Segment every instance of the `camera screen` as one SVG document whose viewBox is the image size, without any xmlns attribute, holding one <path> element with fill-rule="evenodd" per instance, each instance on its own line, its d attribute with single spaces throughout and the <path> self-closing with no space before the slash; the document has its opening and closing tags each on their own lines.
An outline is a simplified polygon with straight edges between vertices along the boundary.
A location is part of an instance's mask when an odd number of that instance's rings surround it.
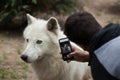
<svg viewBox="0 0 120 80">
<path fill-rule="evenodd" d="M 66 42 L 61 43 L 60 46 L 61 44 L 61 49 L 63 54 L 66 54 L 71 52 L 71 48 L 70 43 L 66 41 Z"/>
</svg>

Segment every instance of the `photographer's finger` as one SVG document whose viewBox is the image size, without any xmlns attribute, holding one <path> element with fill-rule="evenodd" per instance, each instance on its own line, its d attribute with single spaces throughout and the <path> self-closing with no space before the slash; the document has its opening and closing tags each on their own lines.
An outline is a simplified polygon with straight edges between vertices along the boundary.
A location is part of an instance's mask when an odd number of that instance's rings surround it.
<svg viewBox="0 0 120 80">
<path fill-rule="evenodd" d="M 72 60 L 67 60 L 67 63 L 70 63 L 71 61 Z"/>
<path fill-rule="evenodd" d="M 75 52 L 72 52 L 66 56 L 69 58 L 70 58 L 74 56 Z"/>
</svg>

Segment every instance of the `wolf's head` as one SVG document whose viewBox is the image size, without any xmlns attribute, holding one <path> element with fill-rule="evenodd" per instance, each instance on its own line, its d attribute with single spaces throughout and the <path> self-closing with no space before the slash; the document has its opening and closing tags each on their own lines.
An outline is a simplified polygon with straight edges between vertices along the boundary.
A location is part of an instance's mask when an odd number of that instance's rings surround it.
<svg viewBox="0 0 120 80">
<path fill-rule="evenodd" d="M 23 35 L 25 40 L 25 49 L 22 54 L 21 57 L 24 61 L 29 62 L 30 62 L 30 63 L 41 59 L 45 57 L 46 56 L 57 55 L 54 53 L 58 53 L 59 50 L 58 41 L 60 29 L 58 28 L 60 28 L 58 22 L 56 18 L 52 17 L 47 20 L 38 19 L 28 14 L 27 15 L 28 25 L 24 31 Z"/>
</svg>

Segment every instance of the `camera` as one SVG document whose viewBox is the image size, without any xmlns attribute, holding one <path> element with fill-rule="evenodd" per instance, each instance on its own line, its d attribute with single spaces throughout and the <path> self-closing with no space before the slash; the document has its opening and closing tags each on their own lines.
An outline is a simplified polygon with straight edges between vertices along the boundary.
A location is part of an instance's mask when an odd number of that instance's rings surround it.
<svg viewBox="0 0 120 80">
<path fill-rule="evenodd" d="M 62 57 L 64 61 L 69 60 L 73 59 L 72 58 L 68 58 L 67 56 L 71 51 L 72 53 L 72 48 L 70 42 L 68 38 L 61 38 L 60 40 L 59 38 L 59 43 L 61 51 Z"/>
</svg>

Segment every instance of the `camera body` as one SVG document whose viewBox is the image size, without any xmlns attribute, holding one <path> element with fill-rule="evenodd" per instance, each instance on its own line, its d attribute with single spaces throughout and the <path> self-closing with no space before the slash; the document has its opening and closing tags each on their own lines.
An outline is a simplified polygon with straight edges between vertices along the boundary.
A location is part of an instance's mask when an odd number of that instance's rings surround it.
<svg viewBox="0 0 120 80">
<path fill-rule="evenodd" d="M 60 40 L 59 38 L 59 43 L 61 51 L 62 57 L 64 61 L 71 60 L 73 58 L 68 58 L 67 56 L 71 51 L 72 53 L 72 48 L 70 42 L 68 38 L 61 38 Z"/>
</svg>

